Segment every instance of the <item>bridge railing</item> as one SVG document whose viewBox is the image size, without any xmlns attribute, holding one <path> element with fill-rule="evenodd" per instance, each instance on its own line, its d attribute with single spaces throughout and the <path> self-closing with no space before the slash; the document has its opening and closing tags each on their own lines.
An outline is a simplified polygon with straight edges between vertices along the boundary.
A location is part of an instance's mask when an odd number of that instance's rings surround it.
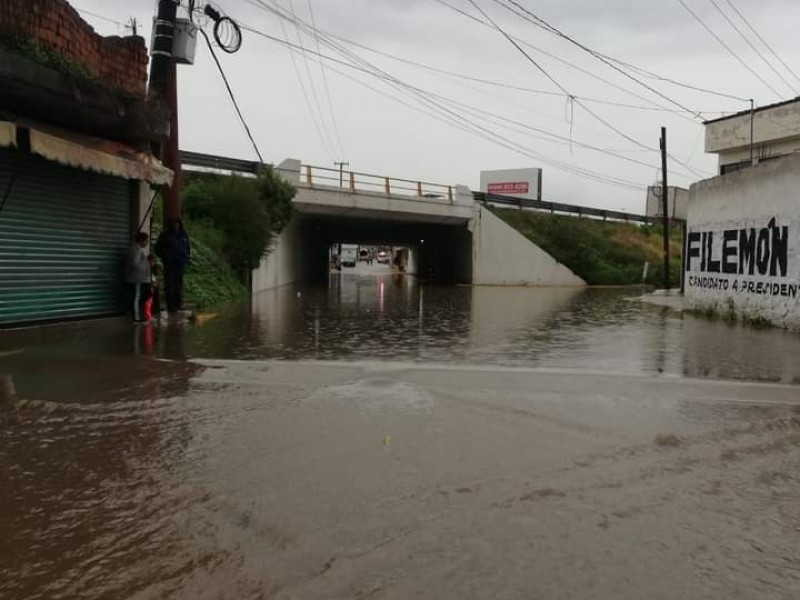
<svg viewBox="0 0 800 600">
<path fill-rule="evenodd" d="M 390 196 L 399 196 L 421 198 L 453 204 L 455 191 L 453 186 L 420 180 L 411 180 L 311 165 L 303 165 L 300 174 L 300 183 L 313 187 L 336 187 L 352 193 L 378 193 Z"/>
<path fill-rule="evenodd" d="M 480 192 L 473 192 L 473 196 L 476 201 L 486 204 L 491 204 L 545 212 L 575 215 L 579 217 L 587 217 L 604 220 L 649 223 L 661 223 L 665 220 L 659 216 L 650 216 L 597 208 L 574 205 L 562 203 L 491 194 Z M 670 222 L 683 224 L 683 220 L 671 217 Z"/>
</svg>

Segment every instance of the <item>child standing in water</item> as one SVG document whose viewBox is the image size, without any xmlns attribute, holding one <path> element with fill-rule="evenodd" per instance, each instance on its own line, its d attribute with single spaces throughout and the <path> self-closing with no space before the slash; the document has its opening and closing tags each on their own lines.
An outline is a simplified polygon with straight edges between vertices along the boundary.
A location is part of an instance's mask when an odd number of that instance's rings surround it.
<svg viewBox="0 0 800 600">
<path fill-rule="evenodd" d="M 145 304 L 150 296 L 151 272 L 147 249 L 149 242 L 149 235 L 143 232 L 138 232 L 135 237 L 126 255 L 126 266 L 125 279 L 128 290 L 128 305 L 133 321 L 137 323 L 145 322 L 149 319 L 145 318 Z"/>
</svg>

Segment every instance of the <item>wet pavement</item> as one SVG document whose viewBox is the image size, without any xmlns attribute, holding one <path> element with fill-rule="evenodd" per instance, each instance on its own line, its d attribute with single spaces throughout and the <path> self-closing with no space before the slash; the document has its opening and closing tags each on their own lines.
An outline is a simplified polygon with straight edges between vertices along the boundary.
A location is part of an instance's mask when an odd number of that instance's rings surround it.
<svg viewBox="0 0 800 600">
<path fill-rule="evenodd" d="M 446 287 L 422 286 L 408 276 L 344 274 L 325 288 L 284 288 L 198 324 L 137 328 L 118 322 L 69 328 L 63 333 L 0 336 L 0 598 L 681 598 L 798 598 L 800 590 L 800 335 L 712 322 L 631 300 L 640 291 Z"/>
</svg>

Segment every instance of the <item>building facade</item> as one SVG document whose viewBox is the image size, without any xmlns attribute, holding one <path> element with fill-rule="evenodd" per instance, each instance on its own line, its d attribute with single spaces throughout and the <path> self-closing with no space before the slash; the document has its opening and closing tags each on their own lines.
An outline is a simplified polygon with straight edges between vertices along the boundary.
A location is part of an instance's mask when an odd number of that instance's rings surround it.
<svg viewBox="0 0 800 600">
<path fill-rule="evenodd" d="M 794 99 L 742 112 L 706 122 L 705 139 L 705 152 L 717 154 L 719 158 L 719 174 L 726 174 L 754 164 L 758 164 L 800 151 L 800 98 Z"/>
<path fill-rule="evenodd" d="M 0 7 L 0 327 L 118 314 L 123 311 L 123 256 L 133 233 L 140 228 L 155 188 L 170 183 L 173 175 L 150 154 L 150 144 L 164 139 L 168 132 L 167 110 L 146 101 L 148 54 L 142 37 L 99 37 L 65 0 L 5 0 Z"/>
<path fill-rule="evenodd" d="M 707 123 L 706 149 L 719 155 L 721 175 L 692 185 L 690 189 L 685 256 L 686 304 L 692 308 L 793 329 L 800 329 L 800 204 L 797 199 L 800 186 L 800 99 L 763 108 L 753 113 L 735 115 Z M 751 116 L 753 127 L 753 161 L 750 160 L 749 134 Z"/>
</svg>

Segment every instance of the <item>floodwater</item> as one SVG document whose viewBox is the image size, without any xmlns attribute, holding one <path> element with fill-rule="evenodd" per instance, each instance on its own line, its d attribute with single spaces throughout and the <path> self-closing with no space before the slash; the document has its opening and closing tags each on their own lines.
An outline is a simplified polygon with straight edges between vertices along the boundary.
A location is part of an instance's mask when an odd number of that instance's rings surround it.
<svg viewBox="0 0 800 600">
<path fill-rule="evenodd" d="M 633 300 L 640 290 L 436 287 L 375 269 L 332 277 L 330 287 L 280 289 L 194 325 L 136 328 L 120 323 L 75 326 L 46 333 L 1 333 L 0 346 L 0 599 L 133 598 L 584 598 L 589 599 L 800 598 L 800 335 L 708 321 Z"/>
</svg>

